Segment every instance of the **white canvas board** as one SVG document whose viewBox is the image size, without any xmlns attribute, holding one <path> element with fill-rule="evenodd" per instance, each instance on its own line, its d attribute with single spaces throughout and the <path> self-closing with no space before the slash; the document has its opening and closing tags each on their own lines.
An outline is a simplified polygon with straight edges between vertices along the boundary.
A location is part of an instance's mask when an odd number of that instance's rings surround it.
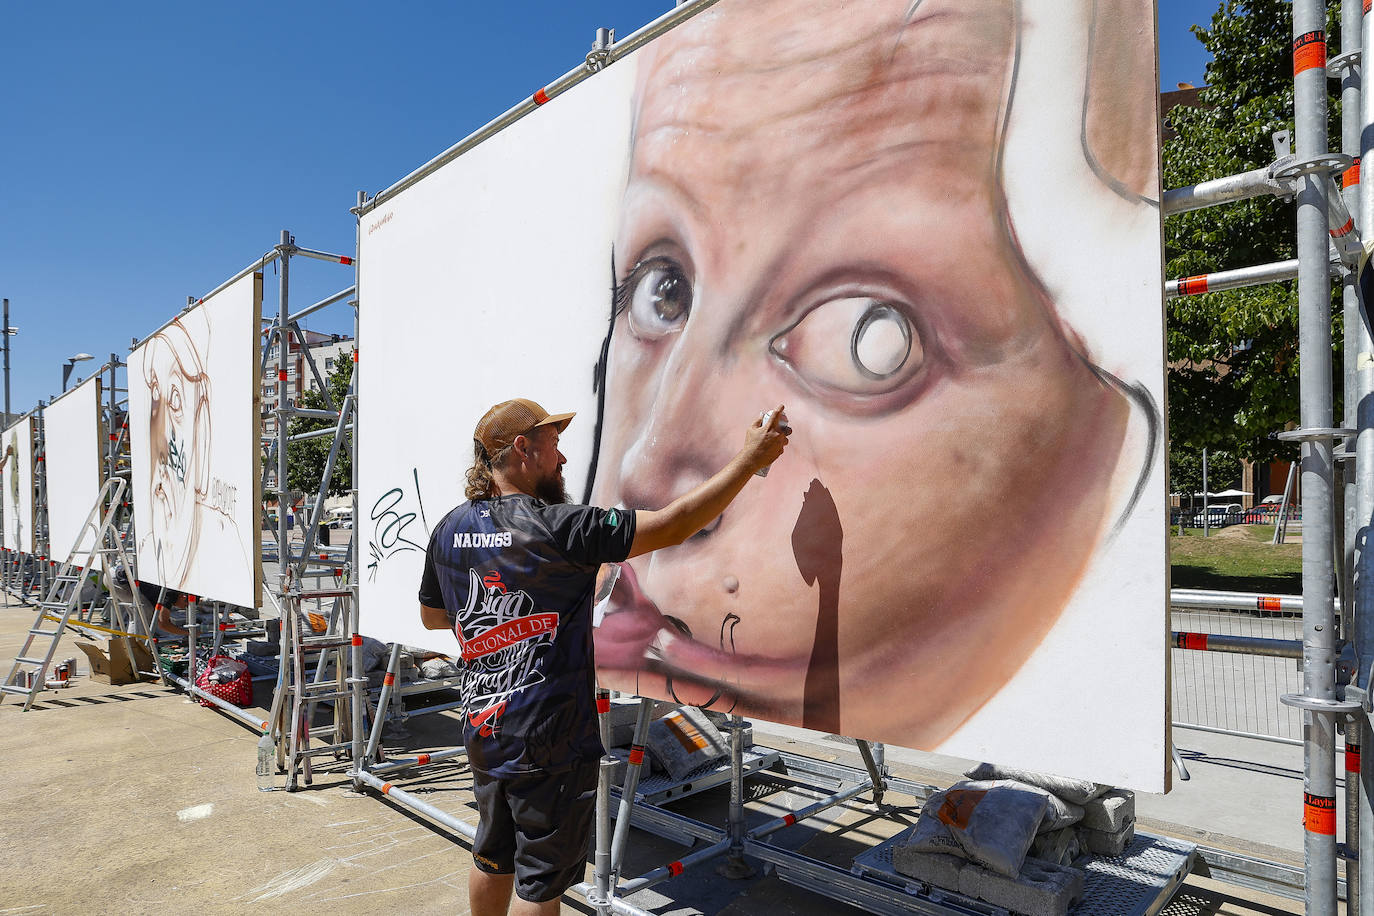
<svg viewBox="0 0 1374 916">
<path fill-rule="evenodd" d="M 605 304 L 599 301 L 587 321 L 585 290 L 608 290 L 617 186 L 623 181 L 632 59 L 598 74 L 362 218 L 358 281 L 366 301 L 360 311 L 359 509 L 353 532 L 359 547 L 364 632 L 377 638 L 458 653 L 454 636 L 421 627 L 415 598 L 431 526 L 463 498 L 463 474 L 472 457 L 472 428 L 493 402 L 527 396 L 552 411 L 580 413 L 562 438 L 570 491 L 581 493 L 590 459 L 596 402 L 591 386 L 600 341 L 605 332 Z"/>
<path fill-rule="evenodd" d="M 187 311 L 136 347 L 128 359 L 129 420 L 138 570 L 140 579 L 196 596 L 248 607 L 258 606 L 260 575 L 260 350 L 261 274 L 250 274 Z"/>
<path fill-rule="evenodd" d="M 75 549 L 82 550 L 77 562 L 84 562 L 85 553 L 94 547 L 95 528 L 85 525 L 100 494 L 102 483 L 102 461 L 105 444 L 102 426 L 101 400 L 102 384 L 98 374 L 72 389 L 50 404 L 44 411 L 44 448 L 49 534 L 52 556 L 60 561 Z M 95 555 L 92 561 L 94 569 L 100 567 L 100 555 Z M 101 516 L 98 512 L 91 521 L 98 527 Z"/>
<path fill-rule="evenodd" d="M 27 416 L 5 430 L 0 454 L 6 458 L 0 476 L 3 480 L 4 530 L 5 548 L 27 554 L 37 553 L 37 543 L 34 525 L 35 493 L 35 418 Z"/>
<path fill-rule="evenodd" d="M 587 369 L 608 347 L 593 504 L 658 508 L 725 465 L 758 412 L 784 403 L 793 429 L 789 451 L 698 539 L 630 562 L 595 637 L 602 685 L 806 727 L 1159 792 L 1167 786 L 1167 557 L 1163 452 L 1164 342 L 1153 12 L 1148 4 L 908 0 L 724 0 L 368 213 L 361 222 L 360 540 L 364 630 L 373 636 L 457 652 L 456 640 L 421 628 L 416 595 L 428 531 L 460 498 L 475 420 L 494 402 L 517 396 L 579 415 L 563 436 L 570 493 L 581 498 L 599 406 Z"/>
</svg>

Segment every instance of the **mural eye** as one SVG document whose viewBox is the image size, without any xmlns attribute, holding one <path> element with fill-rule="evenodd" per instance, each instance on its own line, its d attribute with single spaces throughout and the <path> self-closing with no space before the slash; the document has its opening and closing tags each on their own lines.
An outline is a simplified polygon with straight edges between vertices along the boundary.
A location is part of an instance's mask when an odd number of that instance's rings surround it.
<svg viewBox="0 0 1374 916">
<path fill-rule="evenodd" d="M 182 408 L 182 399 L 181 392 L 179 387 L 173 387 L 169 397 L 169 409 L 174 413 L 180 414 Z"/>
<path fill-rule="evenodd" d="M 680 330 L 687 320 L 692 304 L 692 287 L 682 268 L 672 259 L 657 257 L 638 264 L 617 292 L 617 298 L 620 308 L 627 310 L 631 329 L 640 338 L 654 339 Z"/>
<path fill-rule="evenodd" d="M 771 341 L 770 351 L 809 381 L 820 386 L 860 395 L 877 395 L 894 389 L 918 370 L 924 362 L 924 349 L 910 318 L 896 304 L 876 298 L 859 296 L 829 300 L 810 310 L 794 325 Z"/>
</svg>

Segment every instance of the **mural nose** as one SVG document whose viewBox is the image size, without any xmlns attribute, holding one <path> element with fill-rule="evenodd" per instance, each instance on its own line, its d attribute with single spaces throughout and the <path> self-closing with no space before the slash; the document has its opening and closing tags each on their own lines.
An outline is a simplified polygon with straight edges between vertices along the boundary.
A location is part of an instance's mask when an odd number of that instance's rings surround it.
<svg viewBox="0 0 1374 916">
<path fill-rule="evenodd" d="M 715 377 L 705 378 L 699 373 L 682 374 L 667 371 L 664 376 L 646 422 L 638 431 L 632 444 L 620 461 L 621 496 L 627 506 L 658 509 L 706 480 L 730 458 L 728 426 L 715 408 L 720 405 Z"/>
</svg>

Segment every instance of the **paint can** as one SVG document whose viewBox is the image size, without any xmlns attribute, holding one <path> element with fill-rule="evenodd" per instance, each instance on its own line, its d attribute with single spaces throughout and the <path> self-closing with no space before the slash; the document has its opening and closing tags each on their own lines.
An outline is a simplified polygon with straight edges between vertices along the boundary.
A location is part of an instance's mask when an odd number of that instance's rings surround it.
<svg viewBox="0 0 1374 916">
<path fill-rule="evenodd" d="M 60 682 L 64 683 L 70 681 L 71 671 L 69 662 L 65 661 L 56 666 L 55 671 L 55 679 Z"/>
<path fill-rule="evenodd" d="M 32 688 L 34 681 L 34 676 L 32 671 L 22 671 L 18 673 L 18 686 L 26 688 Z"/>
<path fill-rule="evenodd" d="M 77 659 L 73 657 L 69 657 L 64 662 L 68 669 L 68 673 L 69 677 L 73 678 L 77 676 L 78 668 Z"/>
</svg>

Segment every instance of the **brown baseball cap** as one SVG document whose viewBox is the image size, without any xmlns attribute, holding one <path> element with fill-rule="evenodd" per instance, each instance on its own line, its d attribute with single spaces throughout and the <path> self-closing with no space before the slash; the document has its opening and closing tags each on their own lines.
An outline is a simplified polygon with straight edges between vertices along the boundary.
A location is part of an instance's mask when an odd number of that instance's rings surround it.
<svg viewBox="0 0 1374 916">
<path fill-rule="evenodd" d="M 519 436 L 523 435 L 540 426 L 554 425 L 560 432 L 566 428 L 576 413 L 550 414 L 535 401 L 519 398 L 501 402 L 490 408 L 479 421 L 474 432 L 474 436 L 491 455 L 510 444 Z"/>
</svg>

